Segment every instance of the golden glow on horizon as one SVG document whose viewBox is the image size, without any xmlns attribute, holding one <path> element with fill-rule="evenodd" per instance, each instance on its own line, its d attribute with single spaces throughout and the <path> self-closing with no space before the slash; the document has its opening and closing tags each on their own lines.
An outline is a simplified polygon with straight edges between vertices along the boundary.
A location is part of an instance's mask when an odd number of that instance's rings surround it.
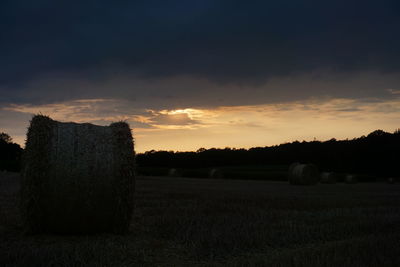
<svg viewBox="0 0 400 267">
<path fill-rule="evenodd" d="M 160 114 L 171 115 L 176 115 L 183 114 L 187 115 L 187 117 L 193 120 L 204 117 L 205 113 L 205 111 L 198 109 L 191 108 L 187 108 L 185 109 L 167 110 L 163 110 L 159 111 Z"/>
<path fill-rule="evenodd" d="M 61 103 L 37 106 L 29 105 L 11 105 L 1 109 L 12 114 L 31 114 L 40 113 L 50 115 L 53 119 L 63 121 L 90 122 L 95 124 L 106 125 L 114 121 L 126 120 L 132 126 L 136 144 L 136 151 L 141 152 L 153 149 L 158 150 L 196 150 L 201 147 L 209 148 L 214 147 L 247 147 L 273 145 L 296 140 L 326 140 L 332 138 L 341 139 L 358 137 L 377 129 L 381 129 L 392 132 L 399 127 L 400 115 L 400 99 L 381 101 L 364 101 L 348 99 L 313 99 L 306 101 L 275 104 L 255 105 L 208 108 L 189 108 L 169 110 L 135 110 L 130 103 L 115 99 L 82 99 Z M 15 126 L 8 128 L 6 124 L 4 131 L 10 134 L 16 142 L 22 144 L 25 136 L 20 134 L 13 134 Z M 21 121 L 19 128 L 26 128 L 28 121 Z"/>
</svg>

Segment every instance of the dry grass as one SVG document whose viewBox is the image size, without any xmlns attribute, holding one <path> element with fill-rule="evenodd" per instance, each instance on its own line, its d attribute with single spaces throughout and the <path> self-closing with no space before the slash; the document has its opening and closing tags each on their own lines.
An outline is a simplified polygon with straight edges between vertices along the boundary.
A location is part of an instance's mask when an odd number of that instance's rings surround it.
<svg viewBox="0 0 400 267">
<path fill-rule="evenodd" d="M 71 236 L 40 235 L 34 236 L 22 236 L 16 204 L 17 182 L 10 179 L 0 179 L 0 207 L 8 219 L 7 225 L 0 221 L 0 266 L 151 266 L 375 266 L 400 266 L 400 185 L 376 184 L 363 184 L 351 185 L 341 184 L 306 187 L 294 187 L 282 182 L 245 181 L 233 180 L 214 180 L 148 177 L 137 181 L 136 206 L 130 234 L 126 236 L 111 235 Z"/>
</svg>

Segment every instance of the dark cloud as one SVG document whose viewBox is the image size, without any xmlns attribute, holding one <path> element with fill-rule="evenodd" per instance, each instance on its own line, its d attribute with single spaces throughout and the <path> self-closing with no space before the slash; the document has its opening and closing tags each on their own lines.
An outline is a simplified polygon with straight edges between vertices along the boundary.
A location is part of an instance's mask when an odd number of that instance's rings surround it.
<svg viewBox="0 0 400 267">
<path fill-rule="evenodd" d="M 357 97 L 381 95 L 381 90 L 396 87 L 392 80 L 372 89 L 362 81 L 349 90 L 332 88 L 333 81 L 318 87 L 311 84 L 314 80 L 306 81 L 302 84 L 288 84 L 286 88 L 277 89 L 261 87 L 275 78 L 288 79 L 326 69 L 333 76 L 329 79 L 342 79 L 344 75 L 356 76 L 360 73 L 369 72 L 391 74 L 400 73 L 400 34 L 400 1 L 381 1 L 250 1 L 130 1 L 53 1 L 47 0 L 27 1 L 1 1 L 0 9 L 0 102 L 59 101 L 82 98 L 113 97 L 136 99 L 141 106 L 147 98 L 158 104 L 169 102 L 176 106 L 187 104 L 232 104 L 236 101 L 250 102 L 288 100 L 299 97 L 337 94 L 337 90 Z M 192 77 L 194 81 L 163 84 L 166 79 L 173 79 L 177 77 Z M 197 80 L 205 80 L 216 85 L 208 85 L 212 90 L 202 89 Z M 252 97 L 243 92 L 251 88 L 262 88 L 251 92 Z M 114 82 L 120 74 L 125 82 Z"/>
<path fill-rule="evenodd" d="M 250 84 L 245 86 L 238 84 L 218 84 L 205 79 L 198 79 L 187 76 L 172 77 L 147 80 L 127 72 L 116 75 L 110 74 L 99 81 L 85 79 L 81 76 L 74 76 L 64 77 L 55 75 L 29 82 L 16 90 L 0 90 L 0 106 L 15 103 L 23 104 L 30 103 L 37 105 L 41 104 L 58 103 L 72 100 L 87 99 L 114 99 L 123 102 L 126 107 L 118 112 L 140 115 L 143 109 L 161 110 L 168 109 L 201 108 L 210 108 L 220 106 L 253 105 L 303 100 L 313 98 L 350 98 L 370 102 L 376 99 L 391 99 L 398 98 L 399 94 L 394 94 L 387 88 L 397 88 L 400 83 L 400 72 L 383 74 L 376 72 L 368 72 L 356 73 L 351 75 L 328 72 L 323 74 L 315 73 L 294 76 L 272 77 L 264 84 Z M 104 105 L 101 110 L 106 114 L 113 114 L 113 105 L 108 108 Z"/>
<path fill-rule="evenodd" d="M 277 2 L 255 1 L 248 3 L 241 1 L 204 1 L 200 4 L 184 1 L 82 1 L 75 3 L 38 0 L 33 3 L 29 1 L 9 1 L 1 4 L 2 47 L 3 69 L 16 70 L 20 78 L 42 72 L 86 69 L 113 62 L 134 68 L 145 75 L 169 75 L 186 73 L 227 80 L 247 77 L 281 74 L 321 67 L 330 67 L 339 69 L 368 68 L 392 69 L 398 67 L 398 47 L 400 39 L 397 32 L 400 25 L 398 1 L 331 1 L 327 2 L 309 1 L 281 1 Z M 2 79 L 15 78 L 8 75 Z"/>
</svg>

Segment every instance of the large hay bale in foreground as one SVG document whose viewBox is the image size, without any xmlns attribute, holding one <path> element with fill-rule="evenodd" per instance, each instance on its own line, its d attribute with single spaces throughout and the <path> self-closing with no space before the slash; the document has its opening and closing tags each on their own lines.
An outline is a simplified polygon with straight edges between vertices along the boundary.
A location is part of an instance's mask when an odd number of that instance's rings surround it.
<svg viewBox="0 0 400 267">
<path fill-rule="evenodd" d="M 320 179 L 319 171 L 318 170 L 316 166 L 312 164 L 292 164 L 289 169 L 289 174 L 288 176 L 290 184 L 295 185 L 314 185 L 318 183 Z"/>
<path fill-rule="evenodd" d="M 91 124 L 63 123 L 55 121 L 46 116 L 39 115 L 33 117 L 28 130 L 21 183 L 21 211 L 25 227 L 27 232 L 80 233 L 107 232 L 121 233 L 126 232 L 129 228 L 133 208 L 134 172 L 133 166 L 134 158 L 133 141 L 129 125 L 123 122 L 114 123 L 109 126 L 96 126 Z"/>
<path fill-rule="evenodd" d="M 338 180 L 338 175 L 332 172 L 323 172 L 321 175 L 321 177 L 320 182 L 322 183 L 329 184 L 333 184 L 337 182 Z"/>
</svg>

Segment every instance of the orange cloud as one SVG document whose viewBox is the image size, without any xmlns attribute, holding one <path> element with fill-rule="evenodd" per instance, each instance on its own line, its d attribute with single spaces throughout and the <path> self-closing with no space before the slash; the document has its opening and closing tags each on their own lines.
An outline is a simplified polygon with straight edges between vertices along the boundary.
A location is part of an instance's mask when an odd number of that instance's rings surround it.
<svg viewBox="0 0 400 267">
<path fill-rule="evenodd" d="M 8 112 L 11 117 L 20 114 L 33 114 L 41 112 L 61 121 L 89 122 L 102 125 L 106 125 L 114 121 L 124 120 L 130 123 L 136 139 L 136 149 L 140 152 L 153 149 L 180 150 L 195 150 L 201 147 L 246 147 L 272 145 L 295 140 L 311 140 L 315 138 L 322 140 L 333 138 L 351 138 L 366 134 L 378 128 L 388 131 L 392 131 L 396 129 L 400 120 L 400 99 L 381 101 L 373 99 L 357 100 L 335 98 L 337 99 L 311 99 L 304 101 L 275 104 L 236 106 L 225 106 L 209 109 L 190 108 L 171 110 L 151 110 L 135 109 L 131 103 L 123 100 L 113 99 L 84 99 L 46 105 L 12 105 L 2 108 L 1 112 Z M 22 142 L 24 137 L 19 130 L 14 140 Z M 21 121 L 20 128 L 26 128 L 28 121 Z M 9 134 L 13 135 L 13 130 L 19 127 L 14 123 Z"/>
</svg>

